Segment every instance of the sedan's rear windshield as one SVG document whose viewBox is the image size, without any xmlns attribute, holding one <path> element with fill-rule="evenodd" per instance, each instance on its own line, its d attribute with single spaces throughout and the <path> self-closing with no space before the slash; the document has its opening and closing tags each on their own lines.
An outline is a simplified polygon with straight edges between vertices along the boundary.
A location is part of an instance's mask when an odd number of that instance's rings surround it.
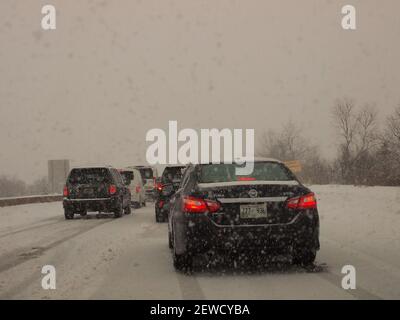
<svg viewBox="0 0 400 320">
<path fill-rule="evenodd" d="M 236 168 L 243 167 L 243 165 L 233 164 L 209 164 L 201 166 L 200 173 L 199 182 L 204 183 L 229 182 L 238 181 L 290 181 L 295 179 L 294 175 L 292 174 L 290 170 L 280 163 L 274 162 L 255 162 L 252 174 L 248 175 L 236 175 Z"/>
<path fill-rule="evenodd" d="M 165 183 L 180 181 L 182 178 L 185 167 L 184 166 L 180 167 L 181 166 L 177 167 L 166 167 L 163 172 L 162 178 L 162 182 Z"/>
<path fill-rule="evenodd" d="M 82 169 L 72 169 L 72 170 L 67 181 L 71 184 L 88 184 L 111 183 L 111 177 L 108 169 L 104 168 L 86 168 Z"/>
</svg>

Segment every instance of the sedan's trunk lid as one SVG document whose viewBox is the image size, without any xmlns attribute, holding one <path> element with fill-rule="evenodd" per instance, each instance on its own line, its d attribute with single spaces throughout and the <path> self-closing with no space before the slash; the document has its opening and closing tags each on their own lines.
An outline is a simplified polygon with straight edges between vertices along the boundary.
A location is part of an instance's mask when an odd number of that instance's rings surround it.
<svg viewBox="0 0 400 320">
<path fill-rule="evenodd" d="M 214 199 L 220 202 L 222 207 L 218 213 L 210 215 L 214 222 L 220 225 L 251 225 L 274 224 L 288 223 L 293 220 L 296 213 L 292 210 L 286 208 L 286 200 L 304 193 L 305 188 L 296 181 L 292 181 L 246 181 L 215 183 L 201 183 L 197 186 L 205 198 Z"/>
</svg>

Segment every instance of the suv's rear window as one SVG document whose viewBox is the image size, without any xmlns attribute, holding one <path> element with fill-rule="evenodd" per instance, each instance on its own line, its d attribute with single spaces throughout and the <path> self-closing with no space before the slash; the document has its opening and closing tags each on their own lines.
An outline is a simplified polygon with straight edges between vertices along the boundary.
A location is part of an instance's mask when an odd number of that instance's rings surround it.
<svg viewBox="0 0 400 320">
<path fill-rule="evenodd" d="M 87 168 L 83 169 L 72 169 L 68 179 L 68 183 L 73 184 L 89 184 L 110 183 L 112 180 L 109 170 L 105 168 Z"/>
<path fill-rule="evenodd" d="M 252 174 L 248 175 L 236 175 L 236 168 L 243 165 L 233 164 L 210 164 L 201 166 L 199 182 L 204 183 L 226 182 L 239 181 L 289 181 L 295 179 L 292 173 L 282 164 L 274 162 L 255 162 Z"/>
<path fill-rule="evenodd" d="M 177 181 L 180 181 L 182 178 L 185 167 L 183 166 L 181 167 L 166 167 L 163 172 L 162 178 L 162 182 L 165 183 Z"/>
<path fill-rule="evenodd" d="M 118 172 L 120 173 L 120 174 L 124 183 L 128 182 L 132 182 L 131 181 L 134 175 L 133 171 L 123 170 Z"/>
<path fill-rule="evenodd" d="M 150 168 L 143 168 L 139 169 L 139 170 L 141 174 L 142 180 L 144 181 L 148 179 L 153 179 L 153 170 Z"/>
</svg>

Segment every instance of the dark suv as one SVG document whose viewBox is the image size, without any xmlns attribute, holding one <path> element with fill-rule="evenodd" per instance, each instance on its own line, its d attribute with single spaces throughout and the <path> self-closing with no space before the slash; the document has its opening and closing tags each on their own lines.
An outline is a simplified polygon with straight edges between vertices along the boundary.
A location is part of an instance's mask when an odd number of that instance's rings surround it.
<svg viewBox="0 0 400 320">
<path fill-rule="evenodd" d="M 163 222 L 167 221 L 170 204 L 170 199 L 173 194 L 179 187 L 182 177 L 184 171 L 186 167 L 181 165 L 173 165 L 165 167 L 165 168 L 161 177 L 156 179 L 155 194 L 155 216 L 156 222 Z"/>
<path fill-rule="evenodd" d="M 193 256 L 197 253 L 203 253 L 209 250 L 234 254 L 240 252 L 258 254 L 267 254 L 278 249 L 290 252 L 294 262 L 303 265 L 313 264 L 319 245 L 319 219 L 315 195 L 295 177 L 291 171 L 281 162 L 271 159 L 255 160 L 252 175 L 239 175 L 237 169 L 242 166 L 238 164 L 204 164 L 192 165 L 187 168 L 180 187 L 172 197 L 169 215 L 169 244 L 173 252 L 174 267 L 181 270 L 190 269 Z"/>
<path fill-rule="evenodd" d="M 129 188 L 125 185 L 121 176 L 117 169 L 110 167 L 93 167 L 89 168 L 75 168 L 71 170 L 67 179 L 63 192 L 63 203 L 65 218 L 73 220 L 74 214 L 86 215 L 88 211 L 96 211 L 108 213 L 112 212 L 116 218 L 121 217 L 123 213 L 130 214 L 131 210 L 130 204 L 131 200 L 131 196 Z"/>
</svg>

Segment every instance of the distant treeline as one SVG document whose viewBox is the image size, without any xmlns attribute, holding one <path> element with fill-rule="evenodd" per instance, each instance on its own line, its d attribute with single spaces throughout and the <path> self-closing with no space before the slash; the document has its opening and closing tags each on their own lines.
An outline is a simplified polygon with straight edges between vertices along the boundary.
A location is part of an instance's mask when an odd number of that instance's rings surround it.
<svg viewBox="0 0 400 320">
<path fill-rule="evenodd" d="M 258 147 L 258 155 L 271 157 L 283 160 L 301 160 L 303 171 L 297 175 L 304 182 L 310 184 L 328 184 L 332 183 L 343 184 L 366 185 L 400 186 L 400 105 L 393 110 L 392 114 L 381 123 L 378 122 L 378 113 L 375 107 L 368 105 L 357 107 L 353 101 L 348 99 L 337 100 L 331 109 L 332 123 L 336 131 L 335 143 L 336 149 L 336 154 L 333 160 L 328 160 L 323 158 L 318 147 L 309 142 L 309 139 L 305 139 L 300 126 L 291 122 L 286 123 L 279 131 L 266 131 Z"/>
<path fill-rule="evenodd" d="M 323 158 L 318 147 L 304 137 L 301 126 L 290 121 L 282 126 L 281 130 L 265 132 L 258 146 L 257 155 L 271 157 L 284 161 L 295 160 L 300 160 L 302 164 L 302 172 L 296 175 L 306 184 L 328 184 L 332 183 L 343 184 L 366 185 L 400 186 L 400 105 L 380 124 L 378 120 L 378 113 L 375 107 L 369 105 L 357 106 L 352 100 L 344 99 L 336 101 L 331 110 L 332 120 L 332 125 L 336 130 L 335 144 L 336 152 L 334 159 L 330 160 Z M 49 190 L 46 177 L 42 177 L 30 185 L 19 179 L 0 175 L 0 197 L 6 197 L 47 194 Z"/>
<path fill-rule="evenodd" d="M 37 180 L 30 184 L 27 183 L 15 177 L 0 176 L 0 198 L 5 197 L 13 197 L 31 195 L 43 195 L 48 194 L 49 190 L 48 185 L 47 178 L 44 177 Z"/>
</svg>

